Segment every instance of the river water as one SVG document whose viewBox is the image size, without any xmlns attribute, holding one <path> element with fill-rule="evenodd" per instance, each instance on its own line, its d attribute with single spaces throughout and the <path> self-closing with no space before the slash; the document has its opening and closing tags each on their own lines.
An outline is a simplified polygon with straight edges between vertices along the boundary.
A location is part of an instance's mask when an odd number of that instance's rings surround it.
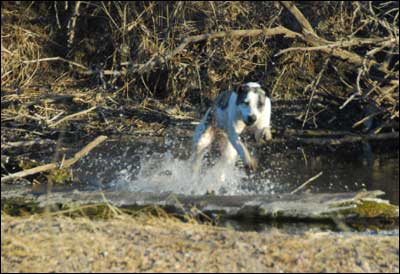
<svg viewBox="0 0 400 274">
<path fill-rule="evenodd" d="M 234 167 L 226 165 L 219 160 L 217 150 L 213 149 L 205 155 L 202 171 L 198 174 L 193 174 L 188 161 L 190 155 L 191 139 L 186 137 L 169 137 L 165 138 L 153 138 L 147 137 L 127 139 L 112 139 L 98 147 L 76 165 L 74 169 L 74 178 L 79 180 L 84 188 L 101 188 L 122 191 L 145 192 L 153 192 L 157 193 L 172 192 L 181 194 L 202 195 L 209 192 L 221 195 L 271 194 L 286 193 L 292 191 L 312 177 L 321 172 L 323 174 L 301 191 L 320 192 L 343 192 L 365 190 L 382 190 L 386 193 L 384 197 L 394 204 L 399 204 L 399 150 L 387 150 L 376 154 L 373 147 L 369 144 L 357 145 L 347 148 L 335 148 L 319 150 L 312 147 L 288 146 L 281 144 L 277 146 L 247 146 L 258 160 L 259 165 L 257 171 L 251 174 L 247 174 L 241 165 L 240 160 Z M 225 178 L 220 178 L 223 172 Z"/>
</svg>

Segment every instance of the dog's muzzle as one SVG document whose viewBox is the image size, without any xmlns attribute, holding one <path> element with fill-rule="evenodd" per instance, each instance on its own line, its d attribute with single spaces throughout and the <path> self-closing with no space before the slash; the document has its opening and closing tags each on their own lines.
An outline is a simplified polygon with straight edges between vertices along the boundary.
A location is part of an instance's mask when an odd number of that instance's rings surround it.
<svg viewBox="0 0 400 274">
<path fill-rule="evenodd" d="M 255 122 L 257 118 L 255 115 L 251 115 L 250 117 L 249 115 L 245 121 L 245 123 L 248 127 L 249 126 L 255 123 Z"/>
</svg>

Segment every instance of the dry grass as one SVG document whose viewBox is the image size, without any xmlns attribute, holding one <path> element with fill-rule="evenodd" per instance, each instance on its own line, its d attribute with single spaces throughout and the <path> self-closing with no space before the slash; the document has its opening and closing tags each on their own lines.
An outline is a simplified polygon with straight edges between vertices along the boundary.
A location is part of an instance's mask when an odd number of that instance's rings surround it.
<svg viewBox="0 0 400 274">
<path fill-rule="evenodd" d="M 9 90 L 21 89 L 24 95 L 30 95 L 33 87 L 40 83 L 51 84 L 51 93 L 82 93 L 82 89 L 70 89 L 78 82 L 83 81 L 80 86 L 87 87 L 84 93 L 90 92 L 93 97 L 105 88 L 113 99 L 123 105 L 122 99 L 138 103 L 150 98 L 165 99 L 171 103 L 185 102 L 198 103 L 205 98 L 213 98 L 221 90 L 234 87 L 243 80 L 257 80 L 269 89 L 274 88 L 274 98 L 287 98 L 308 97 L 305 87 L 318 75 L 328 55 L 315 51 L 293 51 L 276 58 L 275 54 L 286 48 L 307 45 L 299 39 L 288 39 L 278 36 L 268 39 L 262 36 L 215 39 L 193 43 L 152 70 L 142 74 L 128 74 L 132 67 L 165 57 L 176 49 L 185 38 L 195 35 L 240 29 L 256 29 L 283 26 L 298 32 L 298 27 L 291 16 L 281 5 L 268 2 L 137 2 L 133 3 L 111 2 L 77 2 L 75 4 L 32 2 L 26 4 L 9 2 L 2 5 L 2 89 Z M 378 5 L 357 2 L 303 3 L 298 5 L 320 36 L 331 41 L 347 41 L 355 38 L 398 37 L 398 28 L 396 22 L 398 15 L 398 4 L 388 1 Z M 364 71 L 361 79 L 364 98 L 357 97 L 358 104 L 366 104 L 371 98 L 378 108 L 387 109 L 390 105 L 390 117 L 398 118 L 398 40 L 381 48 L 378 44 L 349 47 L 362 57 L 366 54 L 390 70 L 384 81 L 372 77 L 373 71 Z M 322 76 L 318 93 L 322 96 L 326 93 L 335 95 L 339 99 L 344 99 L 356 91 L 356 68 L 343 61 L 331 60 L 330 72 Z M 91 68 L 94 75 L 86 77 L 82 74 L 77 80 L 70 71 L 81 71 L 74 65 L 58 61 L 54 62 L 22 63 L 26 61 L 58 56 L 80 64 L 86 68 Z M 124 76 L 101 76 L 100 71 L 112 73 L 117 72 Z M 390 85 L 386 82 L 395 78 L 397 82 Z M 338 68 L 338 74 L 334 72 L 333 66 Z M 42 117 L 44 111 L 36 110 Z M 17 98 L 24 103 L 24 97 Z M 284 81 L 277 81 L 282 76 Z M 111 106 L 109 100 L 106 105 Z"/>
<path fill-rule="evenodd" d="M 373 236 L 344 236 L 321 233 L 309 233 L 304 235 L 292 236 L 275 232 L 240 232 L 227 229 L 195 224 L 185 223 L 169 218 L 148 218 L 142 215 L 141 219 L 123 215 L 106 220 L 94 221 L 87 218 L 41 217 L 16 218 L 2 215 L 1 222 L 1 272 L 8 272 L 135 272 L 285 272 L 399 272 L 399 239 L 395 237 Z"/>
<path fill-rule="evenodd" d="M 279 114 L 272 117 L 273 128 L 278 123 L 306 129 L 324 129 L 376 134 L 398 132 L 399 107 L 398 14 L 398 1 L 372 2 L 300 2 L 295 4 L 318 38 L 318 46 L 304 32 L 299 21 L 283 3 L 263 2 L 114 2 L 110 1 L 92 2 L 31 2 L 2 2 L 1 53 L 2 89 L 1 131 L 2 143 L 31 140 L 37 138 L 64 140 L 81 140 L 85 136 L 149 132 L 161 136 L 171 124 L 171 117 L 183 117 L 192 120 L 199 119 L 211 100 L 222 90 L 234 88 L 243 81 L 259 81 L 272 95 L 273 99 L 306 100 L 308 104 L 289 117 Z M 363 60 L 362 65 L 337 57 L 341 54 L 350 54 L 352 60 Z M 59 145 L 54 161 L 64 157 Z M 267 35 L 265 30 L 278 30 L 279 35 Z M 335 52 L 326 49 L 333 45 L 338 48 Z M 240 35 L 231 35 L 235 31 L 246 30 Z"/>
</svg>

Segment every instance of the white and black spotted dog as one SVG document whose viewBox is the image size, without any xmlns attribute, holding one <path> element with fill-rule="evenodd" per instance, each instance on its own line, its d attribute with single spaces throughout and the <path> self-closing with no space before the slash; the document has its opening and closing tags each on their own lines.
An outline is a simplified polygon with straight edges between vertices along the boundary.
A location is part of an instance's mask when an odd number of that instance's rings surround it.
<svg viewBox="0 0 400 274">
<path fill-rule="evenodd" d="M 249 82 L 239 86 L 238 91 L 226 91 L 221 93 L 216 99 L 213 105 L 207 111 L 205 115 L 196 129 L 193 140 L 193 144 L 192 167 L 194 172 L 199 172 L 202 158 L 205 151 L 210 145 L 215 138 L 218 132 L 222 133 L 221 135 L 224 140 L 222 150 L 222 160 L 227 164 L 234 164 L 239 154 L 246 167 L 254 171 L 256 167 L 256 160 L 252 158 L 243 142 L 240 140 L 240 135 L 246 127 L 254 129 L 256 141 L 258 142 L 263 139 L 268 140 L 272 138 L 270 129 L 271 109 L 271 102 L 266 93 L 257 82 Z"/>
</svg>

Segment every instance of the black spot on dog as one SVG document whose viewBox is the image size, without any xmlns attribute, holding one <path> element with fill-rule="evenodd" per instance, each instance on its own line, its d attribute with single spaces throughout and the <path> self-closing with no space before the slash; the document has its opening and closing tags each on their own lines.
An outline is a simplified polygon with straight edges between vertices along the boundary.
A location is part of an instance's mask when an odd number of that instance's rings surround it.
<svg viewBox="0 0 400 274">
<path fill-rule="evenodd" d="M 264 108 L 266 97 L 264 94 L 265 93 L 259 93 L 259 95 L 257 105 L 258 109 L 261 110 Z"/>
<path fill-rule="evenodd" d="M 217 107 L 223 110 L 227 108 L 228 107 L 231 94 L 231 92 L 227 91 L 225 91 L 218 95 L 218 96 L 215 103 Z"/>
<path fill-rule="evenodd" d="M 238 95 L 236 102 L 236 105 L 238 105 L 244 102 L 245 98 L 246 98 L 247 94 L 249 91 L 249 87 L 246 85 L 240 85 L 237 91 Z"/>
</svg>

